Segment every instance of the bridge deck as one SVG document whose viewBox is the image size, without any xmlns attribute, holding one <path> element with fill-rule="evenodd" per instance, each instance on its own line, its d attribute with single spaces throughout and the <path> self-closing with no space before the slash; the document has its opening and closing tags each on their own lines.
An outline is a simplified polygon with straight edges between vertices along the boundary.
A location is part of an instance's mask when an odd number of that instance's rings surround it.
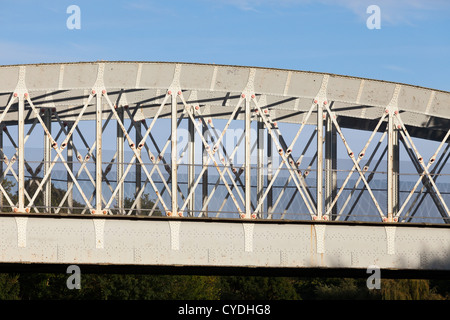
<svg viewBox="0 0 450 320">
<path fill-rule="evenodd" d="M 364 270 L 373 265 L 385 270 L 445 272 L 450 271 L 450 228 L 446 225 L 365 223 L 361 222 L 272 221 L 268 220 L 247 221 L 239 219 L 140 217 L 73 215 L 24 215 L 0 214 L 0 261 L 4 264 L 103 265 L 157 267 L 181 266 L 207 268 L 268 268 L 297 271 L 303 269 L 345 269 Z"/>
</svg>

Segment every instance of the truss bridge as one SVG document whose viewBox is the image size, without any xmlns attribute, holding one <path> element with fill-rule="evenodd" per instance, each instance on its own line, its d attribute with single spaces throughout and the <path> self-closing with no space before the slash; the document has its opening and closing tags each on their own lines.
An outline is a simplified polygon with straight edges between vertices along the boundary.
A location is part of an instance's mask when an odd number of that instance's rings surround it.
<svg viewBox="0 0 450 320">
<path fill-rule="evenodd" d="M 265 268 L 271 270 L 363 270 L 374 265 L 387 270 L 438 272 L 450 270 L 450 149 L 450 93 L 411 85 L 323 73 L 238 66 L 156 62 L 98 62 L 0 66 L 0 235 L 0 264 L 92 265 L 220 268 Z"/>
</svg>

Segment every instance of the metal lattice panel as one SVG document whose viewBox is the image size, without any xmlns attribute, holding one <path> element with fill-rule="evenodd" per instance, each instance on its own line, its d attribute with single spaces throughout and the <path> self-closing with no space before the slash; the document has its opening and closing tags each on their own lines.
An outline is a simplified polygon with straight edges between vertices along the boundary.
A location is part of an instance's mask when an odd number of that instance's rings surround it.
<svg viewBox="0 0 450 320">
<path fill-rule="evenodd" d="M 272 219 L 449 223 L 450 184 L 446 178 L 450 173 L 448 165 L 450 125 L 450 93 L 402 84 L 319 73 L 234 66 L 144 62 L 94 62 L 79 63 L 7 66 L 0 67 L 1 179 L 1 205 L 3 211 L 49 213 L 128 215 L 154 215 L 256 219 Z"/>
</svg>

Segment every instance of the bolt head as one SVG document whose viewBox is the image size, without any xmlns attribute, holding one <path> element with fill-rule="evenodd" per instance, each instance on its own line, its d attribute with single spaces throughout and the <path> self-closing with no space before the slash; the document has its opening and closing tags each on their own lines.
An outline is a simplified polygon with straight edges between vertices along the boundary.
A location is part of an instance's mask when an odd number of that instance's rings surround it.
<svg viewBox="0 0 450 320">
<path fill-rule="evenodd" d="M 95 95 L 96 93 L 96 91 L 94 90 L 92 90 L 92 94 Z"/>
<path fill-rule="evenodd" d="M 14 93 L 14 97 L 17 97 L 19 95 L 16 93 Z"/>
<path fill-rule="evenodd" d="M 254 93 L 253 95 L 252 93 L 251 98 L 254 99 L 255 97 Z"/>
<path fill-rule="evenodd" d="M 242 94 L 241 97 L 244 98 L 245 98 L 245 94 Z"/>
</svg>

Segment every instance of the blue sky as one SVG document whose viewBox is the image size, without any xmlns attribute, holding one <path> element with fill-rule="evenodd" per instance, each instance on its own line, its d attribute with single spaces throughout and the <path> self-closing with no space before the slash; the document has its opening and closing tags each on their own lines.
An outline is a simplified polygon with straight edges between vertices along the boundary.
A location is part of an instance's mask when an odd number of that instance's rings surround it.
<svg viewBox="0 0 450 320">
<path fill-rule="evenodd" d="M 0 0 L 0 65 L 13 64 L 108 60 L 145 61 L 170 61 L 227 64 L 291 69 L 324 72 L 399 82 L 450 91 L 450 35 L 450 0 L 399 0 L 395 1 L 383 0 L 255 0 L 131 1 L 39 0 Z M 366 10 L 371 4 L 378 5 L 381 11 L 381 29 L 368 30 L 366 22 L 370 15 Z M 65 24 L 70 15 L 66 11 L 70 5 L 78 5 L 81 11 L 81 29 L 69 30 Z"/>
</svg>

